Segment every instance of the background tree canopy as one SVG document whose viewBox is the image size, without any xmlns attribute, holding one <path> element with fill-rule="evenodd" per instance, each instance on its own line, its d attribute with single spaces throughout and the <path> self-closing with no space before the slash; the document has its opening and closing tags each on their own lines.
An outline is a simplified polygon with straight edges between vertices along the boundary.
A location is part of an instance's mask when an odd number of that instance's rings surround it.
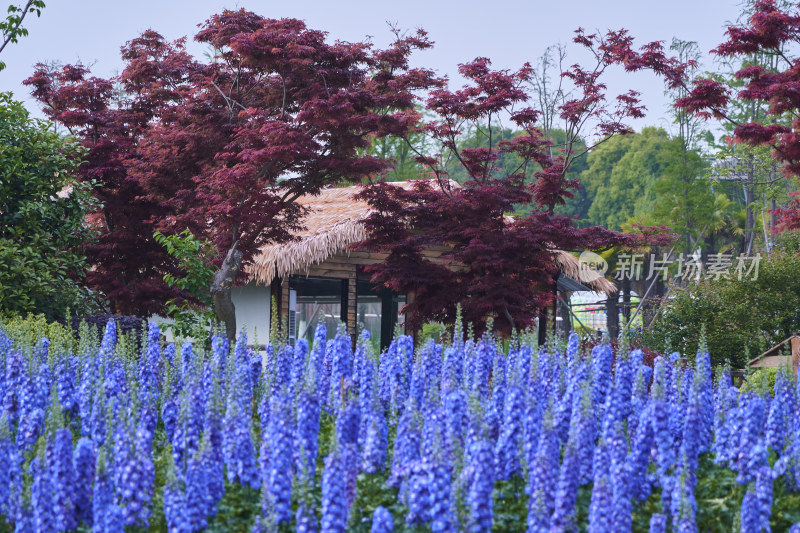
<svg viewBox="0 0 800 533">
<path fill-rule="evenodd" d="M 75 182 L 73 177 L 83 152 L 80 144 L 70 138 L 62 138 L 50 130 L 47 122 L 32 119 L 21 103 L 14 101 L 9 93 L 0 93 L 0 313 L 42 313 L 49 318 L 61 318 L 69 306 L 84 305 L 89 301 L 78 283 L 87 268 L 80 248 L 91 237 L 90 228 L 85 222 L 85 214 L 93 201 L 89 191 L 91 184 Z"/>
</svg>

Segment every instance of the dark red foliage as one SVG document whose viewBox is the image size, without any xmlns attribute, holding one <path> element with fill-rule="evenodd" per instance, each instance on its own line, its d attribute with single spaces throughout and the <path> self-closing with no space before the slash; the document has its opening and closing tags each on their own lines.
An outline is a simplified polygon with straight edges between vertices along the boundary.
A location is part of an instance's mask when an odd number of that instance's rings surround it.
<svg viewBox="0 0 800 533">
<path fill-rule="evenodd" d="M 121 48 L 125 67 L 120 76 L 107 80 L 90 77 L 87 69 L 79 65 L 52 71 L 41 65 L 27 82 L 49 116 L 82 139 L 89 151 L 81 177 L 97 181 L 107 228 L 98 244 L 87 251 L 94 267 L 89 282 L 111 298 L 118 312 L 145 314 L 160 310 L 165 300 L 176 294 L 165 288 L 161 277 L 175 267 L 151 235 L 156 229 L 168 234 L 190 228 L 198 237 L 211 239 L 223 253 L 235 242 L 248 260 L 262 242 L 286 240 L 301 218 L 294 198 L 343 182 L 356 182 L 384 170 L 389 162 L 363 154 L 373 138 L 390 134 L 401 135 L 417 123 L 414 92 L 437 87 L 441 82 L 428 70 L 410 68 L 408 60 L 412 51 L 432 46 L 424 32 L 398 38 L 388 49 L 376 49 L 369 43 L 328 42 L 327 35 L 293 19 L 267 19 L 243 10 L 215 14 L 202 26 L 195 39 L 214 48 L 215 58 L 206 63 L 189 56 L 182 40 L 168 42 L 151 29 Z"/>
<path fill-rule="evenodd" d="M 574 64 L 565 74 L 577 87 L 577 96 L 561 106 L 560 113 L 568 125 L 566 150 L 555 149 L 536 124 L 540 115 L 525 87 L 532 74 L 528 65 L 517 71 L 491 70 L 489 61 L 483 57 L 461 66 L 460 73 L 468 79 L 466 87 L 453 91 L 443 87 L 431 93 L 426 108 L 436 117 L 422 127 L 437 147 L 432 153 L 418 153 L 417 161 L 426 166 L 432 179 L 418 181 L 410 191 L 379 181 L 365 187 L 361 195 L 376 209 L 367 222 L 370 234 L 360 248 L 389 253 L 386 262 L 368 267 L 373 280 L 402 293 L 414 292 L 416 296 L 406 307 L 407 319 L 413 328 L 428 320 L 450 322 L 454 318 L 456 302 L 461 303 L 464 320 L 480 325 L 493 315 L 495 327 L 504 332 L 529 326 L 542 307 L 551 303 L 558 270 L 555 261 L 556 250 L 600 250 L 615 246 L 635 247 L 645 242 L 662 242 L 670 238 L 663 228 L 648 228 L 648 232 L 623 234 L 600 227 L 577 229 L 571 218 L 554 212 L 579 184 L 567 176 L 570 164 L 578 155 L 570 148 L 587 121 L 596 123 L 598 131 L 605 136 L 631 131 L 621 119 L 640 116 L 642 109 L 635 91 L 619 96 L 614 110 L 607 106 L 601 76 L 616 50 L 606 40 L 624 40 L 624 34 L 614 33 L 606 38 L 578 34 L 577 41 L 609 46 L 607 52 L 597 55 L 597 62 L 590 70 Z M 510 116 L 521 131 L 518 136 L 480 148 L 458 149 L 457 141 L 461 128 L 469 125 L 490 131 L 498 116 Z M 461 187 L 452 186 L 444 162 L 454 157 L 470 177 Z M 520 167 L 500 176 L 494 163 L 504 155 L 516 155 Z M 440 261 L 433 261 L 423 252 L 426 248 L 445 249 Z M 535 170 L 533 181 L 526 181 L 527 168 Z M 512 212 L 522 212 L 522 216 L 510 217 Z"/>
</svg>

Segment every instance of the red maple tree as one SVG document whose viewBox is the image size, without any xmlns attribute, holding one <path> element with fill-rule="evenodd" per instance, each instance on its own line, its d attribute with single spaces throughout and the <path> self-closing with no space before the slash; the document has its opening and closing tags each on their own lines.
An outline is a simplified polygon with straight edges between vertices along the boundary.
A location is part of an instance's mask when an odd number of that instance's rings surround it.
<svg viewBox="0 0 800 533">
<path fill-rule="evenodd" d="M 81 177 L 98 181 L 107 229 L 98 246 L 89 249 L 89 259 L 96 267 L 89 281 L 106 294 L 120 311 L 156 312 L 170 295 L 161 281 L 172 262 L 151 237 L 156 229 L 168 235 L 189 228 L 198 237 L 211 239 L 220 251 L 223 261 L 215 283 L 216 312 L 232 337 L 236 329 L 229 289 L 241 264 L 264 242 L 286 240 L 301 221 L 302 212 L 293 200 L 331 185 L 359 181 L 384 170 L 389 163 L 364 151 L 375 137 L 404 134 L 414 123 L 414 91 L 437 87 L 441 82 L 429 70 L 410 68 L 408 61 L 413 51 L 432 46 L 423 31 L 400 37 L 387 49 L 378 49 L 368 42 L 328 42 L 325 32 L 310 29 L 296 19 L 267 19 L 245 10 L 221 12 L 205 22 L 194 39 L 213 48 L 213 60 L 201 63 L 188 54 L 183 40 L 168 42 L 151 30 L 121 48 L 126 66 L 120 75 L 108 80 L 89 77 L 87 68 L 71 65 L 55 71 L 41 65 L 27 81 L 51 118 L 84 140 L 89 152 Z"/>
<path fill-rule="evenodd" d="M 529 326 L 541 309 L 552 301 L 557 271 L 555 256 L 558 250 L 603 250 L 613 246 L 634 247 L 648 242 L 659 245 L 671 238 L 665 228 L 648 228 L 637 234 L 623 234 L 600 227 L 576 228 L 572 218 L 556 211 L 580 184 L 568 175 L 573 160 L 613 135 L 631 132 L 624 120 L 643 116 L 637 93 L 630 91 L 608 102 L 602 75 L 627 45 L 618 41 L 623 32 L 613 32 L 601 37 L 579 34 L 575 40 L 595 51 L 595 64 L 588 69 L 575 64 L 562 74 L 573 83 L 575 96 L 561 103 L 557 111 L 566 125 L 566 143 L 556 148 L 539 123 L 542 113 L 527 89 L 533 70 L 527 64 L 517 71 L 493 70 L 485 57 L 460 66 L 460 72 L 468 81 L 466 86 L 454 92 L 443 87 L 430 92 L 426 107 L 435 118 L 421 125 L 415 133 L 425 132 L 436 150 L 417 153 L 417 161 L 426 167 L 432 180 L 422 181 L 412 190 L 405 190 L 377 181 L 361 194 L 375 209 L 367 223 L 371 235 L 360 247 L 389 253 L 386 262 L 368 267 L 373 280 L 401 292 L 415 292 L 416 298 L 405 307 L 410 326 L 415 327 L 428 320 L 453 321 L 456 303 L 460 302 L 465 320 L 479 325 L 492 316 L 495 327 L 504 332 Z M 487 146 L 475 148 L 459 148 L 459 135 L 466 129 L 486 132 Z M 512 120 L 519 134 L 494 143 L 491 136 L 501 119 Z M 447 167 L 454 159 L 469 177 L 462 187 L 451 187 Z M 423 252 L 429 246 L 447 247 L 442 265 L 427 258 Z M 593 125 L 598 140 L 587 149 L 577 142 L 586 132 L 586 124 Z M 501 172 L 497 160 L 513 160 L 519 165 Z"/>
</svg>

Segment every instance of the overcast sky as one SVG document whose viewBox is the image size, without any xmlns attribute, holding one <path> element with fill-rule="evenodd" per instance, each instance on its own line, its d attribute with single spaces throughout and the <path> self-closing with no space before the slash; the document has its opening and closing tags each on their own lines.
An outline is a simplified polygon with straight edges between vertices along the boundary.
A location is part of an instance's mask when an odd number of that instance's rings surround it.
<svg viewBox="0 0 800 533">
<path fill-rule="evenodd" d="M 427 66 L 456 79 L 456 65 L 479 56 L 489 57 L 497 68 L 516 68 L 526 61 L 535 61 L 549 44 L 568 43 L 570 64 L 584 58 L 570 41 L 573 31 L 581 26 L 589 30 L 627 28 L 636 38 L 638 43 L 655 40 L 670 41 L 673 37 L 697 41 L 705 54 L 722 41 L 726 23 L 738 18 L 741 6 L 737 0 L 572 0 L 566 1 L 512 0 L 398 0 L 389 2 L 381 0 L 248 1 L 192 0 L 49 0 L 41 18 L 28 18 L 25 22 L 31 34 L 5 49 L 2 59 L 9 65 L 0 74 L 0 91 L 11 91 L 32 110 L 37 106 L 21 83 L 32 71 L 32 65 L 39 61 L 51 61 L 92 63 L 95 75 L 108 76 L 120 70 L 119 47 L 150 27 L 170 39 L 194 35 L 199 24 L 222 9 L 244 7 L 266 17 L 293 17 L 305 20 L 309 27 L 327 31 L 332 39 L 355 41 L 371 35 L 376 44 L 385 45 L 392 39 L 385 22 L 390 21 L 405 29 L 425 28 L 435 43 L 434 49 L 418 53 L 414 62 L 416 66 Z M 638 129 L 645 125 L 669 126 L 662 83 L 652 75 L 612 72 L 608 80 L 610 90 L 617 93 L 630 89 L 639 90 L 648 109 L 647 117 L 633 124 Z M 199 55 L 205 50 L 196 44 L 189 49 Z M 706 67 L 713 68 L 712 58 L 706 56 Z"/>
</svg>

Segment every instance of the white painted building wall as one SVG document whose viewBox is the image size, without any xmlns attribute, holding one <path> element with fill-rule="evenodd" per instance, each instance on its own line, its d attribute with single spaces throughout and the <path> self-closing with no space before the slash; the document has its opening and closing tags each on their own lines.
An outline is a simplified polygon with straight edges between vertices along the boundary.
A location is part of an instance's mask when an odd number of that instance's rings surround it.
<svg viewBox="0 0 800 533">
<path fill-rule="evenodd" d="M 235 308 L 238 331 L 245 327 L 248 339 L 248 344 L 252 346 L 257 342 L 262 346 L 269 341 L 270 317 L 270 308 L 271 292 L 269 286 L 260 286 L 253 284 L 249 284 L 242 287 L 236 287 L 232 289 L 232 298 Z M 157 323 L 161 326 L 167 342 L 175 342 L 171 330 L 162 327 L 173 322 L 171 318 L 165 318 L 154 314 L 148 321 Z"/>
<path fill-rule="evenodd" d="M 235 307 L 237 328 L 240 330 L 245 329 L 248 339 L 248 344 L 252 345 L 256 343 L 263 345 L 269 341 L 271 292 L 269 286 L 260 286 L 252 283 L 241 287 L 233 287 L 232 292 L 232 299 Z"/>
</svg>

